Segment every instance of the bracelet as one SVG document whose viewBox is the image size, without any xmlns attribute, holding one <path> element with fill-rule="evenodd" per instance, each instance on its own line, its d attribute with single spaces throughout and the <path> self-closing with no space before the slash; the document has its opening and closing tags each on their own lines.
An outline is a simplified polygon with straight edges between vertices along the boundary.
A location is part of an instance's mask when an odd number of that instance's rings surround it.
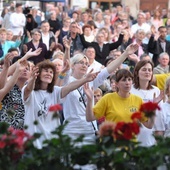
<svg viewBox="0 0 170 170">
<path fill-rule="evenodd" d="M 59 79 L 64 79 L 64 78 L 66 75 L 66 73 L 60 73 L 58 76 Z"/>
</svg>

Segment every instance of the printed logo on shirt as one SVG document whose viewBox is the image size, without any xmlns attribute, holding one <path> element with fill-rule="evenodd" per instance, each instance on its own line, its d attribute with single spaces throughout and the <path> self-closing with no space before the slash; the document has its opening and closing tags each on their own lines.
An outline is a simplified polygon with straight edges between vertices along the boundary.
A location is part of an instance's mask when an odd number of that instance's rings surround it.
<svg viewBox="0 0 170 170">
<path fill-rule="evenodd" d="M 47 102 L 45 98 L 40 104 L 41 109 L 38 111 L 38 117 L 42 116 L 46 116 L 48 112 L 46 104 Z"/>
</svg>

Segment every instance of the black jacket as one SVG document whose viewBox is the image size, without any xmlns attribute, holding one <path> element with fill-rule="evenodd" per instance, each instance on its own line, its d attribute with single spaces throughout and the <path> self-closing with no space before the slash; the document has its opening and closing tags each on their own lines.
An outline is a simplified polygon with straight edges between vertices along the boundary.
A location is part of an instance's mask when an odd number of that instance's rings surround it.
<svg viewBox="0 0 170 170">
<path fill-rule="evenodd" d="M 154 36 L 152 35 L 149 40 L 148 47 L 148 51 L 153 54 L 153 56 L 152 60 L 153 60 L 155 66 L 159 65 L 158 64 L 158 58 L 160 53 L 165 52 L 167 52 L 170 57 L 170 42 L 166 40 L 165 41 L 166 44 L 165 51 L 164 52 L 162 48 L 161 45 L 161 39 L 160 41 L 159 37 L 157 41 L 154 40 Z"/>
<path fill-rule="evenodd" d="M 119 47 L 121 44 L 123 40 L 123 36 L 124 35 L 120 34 L 118 41 L 117 41 L 113 43 L 109 43 L 103 44 L 103 46 L 102 51 L 101 51 L 98 43 L 96 42 L 92 42 L 90 43 L 86 41 L 85 40 L 83 33 L 81 36 L 80 34 L 81 41 L 84 47 L 85 48 L 90 47 L 90 46 L 94 48 L 96 53 L 96 55 L 95 60 L 102 64 L 103 65 L 104 65 L 106 57 L 109 56 L 110 51 L 115 49 Z"/>
</svg>

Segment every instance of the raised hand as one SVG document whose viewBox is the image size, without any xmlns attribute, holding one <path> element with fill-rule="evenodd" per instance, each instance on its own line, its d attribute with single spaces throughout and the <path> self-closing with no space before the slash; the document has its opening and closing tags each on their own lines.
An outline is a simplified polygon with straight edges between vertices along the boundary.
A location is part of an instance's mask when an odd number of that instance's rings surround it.
<svg viewBox="0 0 170 170">
<path fill-rule="evenodd" d="M 67 60 L 64 62 L 64 66 L 61 72 L 62 73 L 66 73 L 69 69 L 70 71 L 70 64 L 69 60 Z"/>
<path fill-rule="evenodd" d="M 63 39 L 63 44 L 66 49 L 70 49 L 71 43 L 72 43 L 71 36 L 68 40 L 66 35 Z"/>
<path fill-rule="evenodd" d="M 138 62 L 140 61 L 138 56 L 136 54 L 132 54 L 128 56 L 128 59 L 137 63 Z"/>
<path fill-rule="evenodd" d="M 34 66 L 32 70 L 31 77 L 31 79 L 36 80 L 38 75 L 39 75 L 39 68 L 35 66 Z"/>
<path fill-rule="evenodd" d="M 92 100 L 94 95 L 94 93 L 93 88 L 89 87 L 89 83 L 85 83 L 87 84 L 84 84 L 83 88 L 86 95 L 88 99 Z"/>
<path fill-rule="evenodd" d="M 76 25 L 76 26 L 78 30 L 78 33 L 81 34 L 83 33 L 82 28 L 77 22 Z"/>
<path fill-rule="evenodd" d="M 28 57 L 38 56 L 42 51 L 42 48 L 38 48 L 34 51 L 32 51 L 32 47 L 26 54 L 27 58 Z"/>
<path fill-rule="evenodd" d="M 55 42 L 52 42 L 49 48 L 50 51 L 54 51 L 53 50 L 56 44 Z"/>
<path fill-rule="evenodd" d="M 153 102 L 158 103 L 162 100 L 165 102 L 164 99 L 165 101 L 165 94 L 163 90 L 161 91 L 160 92 L 160 93 L 158 97 L 155 97 L 156 94 L 154 92 L 153 98 Z"/>
<path fill-rule="evenodd" d="M 136 44 L 130 44 L 126 49 L 125 51 L 129 54 L 128 55 L 134 54 L 138 49 L 140 47 Z"/>
<path fill-rule="evenodd" d="M 97 76 L 99 73 L 100 72 L 97 72 L 93 73 L 93 68 L 86 76 L 85 78 L 87 83 L 88 82 L 93 81 Z"/>
<path fill-rule="evenodd" d="M 28 62 L 25 60 L 23 60 L 19 59 L 16 63 L 16 67 L 15 72 L 17 72 L 17 74 L 22 74 L 23 72 L 26 68 L 27 66 L 28 68 Z"/>
<path fill-rule="evenodd" d="M 10 64 L 11 64 L 12 58 L 13 57 L 12 54 L 8 53 L 7 54 L 4 59 L 4 68 L 9 68 Z"/>
</svg>

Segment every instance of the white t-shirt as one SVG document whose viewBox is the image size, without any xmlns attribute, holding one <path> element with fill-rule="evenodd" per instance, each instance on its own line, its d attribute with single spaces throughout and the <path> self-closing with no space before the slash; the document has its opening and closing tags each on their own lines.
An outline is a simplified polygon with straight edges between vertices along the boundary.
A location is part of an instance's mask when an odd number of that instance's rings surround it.
<svg viewBox="0 0 170 170">
<path fill-rule="evenodd" d="M 141 29 L 145 31 L 145 33 L 150 32 L 150 25 L 146 23 L 143 23 L 140 27 L 140 24 L 139 26 L 137 22 L 136 24 L 132 25 L 131 30 L 133 34 L 135 34 L 137 30 Z"/>
<path fill-rule="evenodd" d="M 26 86 L 24 86 L 22 90 L 22 98 L 24 103 L 25 111 L 25 118 L 24 125 L 28 126 L 28 129 L 26 129 L 27 132 L 32 135 L 35 133 L 41 133 L 42 135 L 41 137 L 34 142 L 34 144 L 36 147 L 41 149 L 42 147 L 42 142 L 47 139 L 52 139 L 50 138 L 55 137 L 50 133 L 53 131 L 60 125 L 60 119 L 58 118 L 53 119 L 53 112 L 49 112 L 48 110 L 51 105 L 54 105 L 62 102 L 60 95 L 61 95 L 61 87 L 57 87 L 57 86 L 54 87 L 54 91 L 51 93 L 49 93 L 45 90 L 32 91 L 30 95 L 26 101 L 24 101 L 24 90 Z M 35 123 L 33 122 L 38 121 L 38 125 L 33 124 Z"/>
<path fill-rule="evenodd" d="M 21 31 L 21 35 L 23 35 L 23 31 L 24 31 L 23 29 L 26 23 L 26 18 L 24 14 L 22 13 L 17 13 L 15 12 L 11 14 L 10 17 L 11 29 L 13 33 L 13 34 L 18 36 Z"/>
<path fill-rule="evenodd" d="M 170 137 L 170 104 L 166 102 L 165 103 L 161 103 L 160 105 L 161 109 L 160 111 L 156 111 L 156 115 L 157 115 L 155 122 L 155 130 L 158 131 L 164 131 L 164 136 L 166 137 Z"/>
<path fill-rule="evenodd" d="M 94 142 L 94 137 L 95 137 L 94 133 L 94 129 L 91 122 L 87 122 L 86 119 L 86 109 L 83 103 L 82 96 L 83 96 L 85 102 L 85 104 L 87 100 L 86 99 L 85 93 L 83 91 L 83 86 L 81 86 L 78 91 L 77 89 L 69 93 L 65 98 L 63 105 L 63 109 L 65 121 L 68 121 L 68 123 L 64 131 L 64 133 L 68 135 L 73 139 L 81 135 L 85 135 L 84 141 L 88 141 L 86 142 L 89 143 Z M 90 86 L 94 88 L 94 90 L 103 83 L 103 81 L 110 75 L 105 67 L 98 75 L 94 81 L 92 82 L 90 82 Z M 69 82 L 75 81 L 76 80 L 74 77 L 70 76 L 69 78 Z M 93 123 L 97 130 L 96 122 L 97 121 L 93 121 Z M 82 95 L 81 97 L 80 93 L 78 92 L 80 91 Z"/>
<path fill-rule="evenodd" d="M 140 132 L 137 137 L 138 141 L 142 143 L 139 144 L 142 146 L 148 147 L 153 145 L 157 142 L 156 141 L 153 135 L 154 128 L 150 129 L 149 129 L 142 124 L 141 123 Z M 142 98 L 144 102 L 151 101 L 153 101 L 153 96 L 158 97 L 160 93 L 160 91 L 156 86 L 152 86 L 153 88 L 149 90 L 137 89 L 133 87 L 135 86 L 132 86 L 131 91 L 131 93 L 136 95 Z"/>
<path fill-rule="evenodd" d="M 95 60 L 94 61 L 88 68 L 88 72 L 87 70 L 88 74 L 91 70 L 92 68 L 93 70 L 93 72 L 98 72 L 102 70 L 104 66 Z"/>
<path fill-rule="evenodd" d="M 49 43 L 50 35 L 48 34 L 49 35 L 44 35 L 42 32 L 42 40 L 45 45 L 46 43 L 47 50 L 49 50 Z"/>
</svg>

